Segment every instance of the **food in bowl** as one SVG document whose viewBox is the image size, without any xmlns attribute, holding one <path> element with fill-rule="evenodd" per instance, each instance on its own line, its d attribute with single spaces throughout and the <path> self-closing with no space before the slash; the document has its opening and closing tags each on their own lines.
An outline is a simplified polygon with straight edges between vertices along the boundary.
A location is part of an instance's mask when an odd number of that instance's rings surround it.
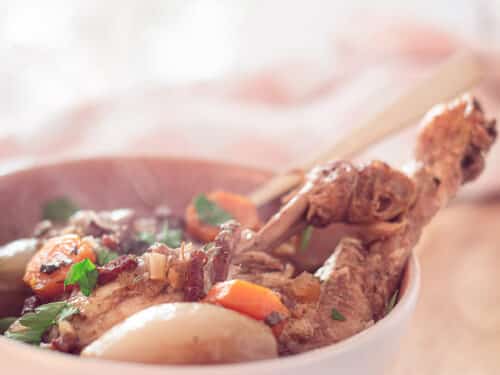
<svg viewBox="0 0 500 375">
<path fill-rule="evenodd" d="M 20 288 L 21 279 L 32 291 L 18 317 L 3 321 L 9 338 L 81 356 L 150 363 L 197 364 L 242 362 L 296 354 L 339 342 L 371 326 L 388 314 L 396 302 L 402 272 L 423 228 L 437 211 L 453 197 L 460 185 L 477 177 L 483 168 L 485 155 L 496 137 L 494 122 L 486 120 L 477 102 L 468 96 L 440 109 L 427 119 L 418 140 L 415 162 L 405 174 L 377 161 L 360 167 L 341 160 L 317 167 L 307 174 L 301 187 L 284 199 L 284 205 L 268 222 L 261 226 L 254 206 L 244 197 L 224 192 L 198 195 L 186 209 L 185 219 L 174 216 L 163 206 L 149 217 L 139 217 L 131 210 L 124 209 L 106 212 L 78 211 L 68 199 L 49 202 L 44 211 L 49 221 L 42 221 L 35 230 L 35 236 L 6 245 L 0 252 L 0 278 L 14 288 Z M 300 269 L 294 261 L 297 252 L 312 252 L 309 243 L 315 229 L 338 224 L 343 238 L 323 265 L 312 272 Z"/>
</svg>

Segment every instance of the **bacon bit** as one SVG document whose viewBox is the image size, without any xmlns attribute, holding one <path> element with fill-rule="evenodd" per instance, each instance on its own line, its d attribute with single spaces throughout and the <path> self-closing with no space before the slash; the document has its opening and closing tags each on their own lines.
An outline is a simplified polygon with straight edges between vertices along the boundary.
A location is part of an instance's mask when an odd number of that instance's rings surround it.
<svg viewBox="0 0 500 375">
<path fill-rule="evenodd" d="M 77 353 L 78 345 L 78 340 L 74 337 L 59 336 L 51 341 L 50 344 L 50 348 L 53 350 L 65 353 Z"/>
<path fill-rule="evenodd" d="M 72 326 L 69 322 L 65 321 L 61 321 L 58 325 L 59 333 L 58 337 L 50 341 L 50 348 L 54 350 L 66 353 L 77 353 L 78 349 L 78 344 L 79 340 L 77 335 Z"/>
<path fill-rule="evenodd" d="M 135 257 L 130 255 L 122 255 L 103 266 L 97 267 L 99 275 L 98 278 L 98 283 L 101 285 L 108 283 L 115 280 L 119 274 L 125 271 L 129 271 L 133 270 L 137 267 L 138 263 Z"/>
<path fill-rule="evenodd" d="M 108 227 L 103 221 L 98 219 L 99 218 L 94 218 L 96 219 L 91 220 L 86 229 L 85 233 L 94 237 L 101 237 L 106 234 L 109 234 L 113 232 L 113 228 L 112 227 Z"/>
<path fill-rule="evenodd" d="M 68 257 L 61 256 L 62 259 L 60 259 L 42 264 L 40 267 L 40 272 L 43 273 L 50 275 L 51 274 L 58 270 L 59 268 L 67 266 L 73 264 L 73 260 Z M 75 250 L 72 250 L 72 255 L 78 255 L 77 253 L 75 254 Z"/>
<path fill-rule="evenodd" d="M 111 234 L 104 234 L 102 237 L 102 244 L 109 249 L 113 250 L 117 250 L 119 246 L 119 242 L 116 236 Z"/>
<path fill-rule="evenodd" d="M 279 324 L 285 320 L 286 320 L 286 317 L 283 316 L 279 313 L 275 311 L 272 311 L 264 320 L 264 322 L 271 327 L 273 327 Z"/>
<path fill-rule="evenodd" d="M 184 297 L 186 301 L 196 301 L 200 300 L 203 296 L 204 292 L 204 273 L 203 268 L 207 261 L 207 257 L 205 253 L 201 250 L 197 250 L 191 254 L 191 259 L 188 266 L 186 277 L 184 292 Z"/>
</svg>

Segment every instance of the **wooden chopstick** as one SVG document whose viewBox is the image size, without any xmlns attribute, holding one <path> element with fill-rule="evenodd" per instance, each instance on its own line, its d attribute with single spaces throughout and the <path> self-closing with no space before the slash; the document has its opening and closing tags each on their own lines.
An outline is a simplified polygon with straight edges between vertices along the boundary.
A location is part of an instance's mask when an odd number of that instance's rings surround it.
<svg viewBox="0 0 500 375">
<path fill-rule="evenodd" d="M 398 98 L 372 118 L 356 127 L 329 149 L 321 154 L 295 166 L 289 170 L 309 170 L 314 166 L 335 159 L 350 158 L 372 145 L 393 134 L 413 124 L 419 119 L 434 105 L 450 99 L 478 84 L 483 76 L 483 66 L 478 57 L 468 52 L 462 52 L 454 55 L 438 67 L 427 77 Z M 290 172 L 279 174 L 250 194 L 249 198 L 258 206 L 264 205 L 295 187 L 302 181 L 301 176 Z"/>
</svg>

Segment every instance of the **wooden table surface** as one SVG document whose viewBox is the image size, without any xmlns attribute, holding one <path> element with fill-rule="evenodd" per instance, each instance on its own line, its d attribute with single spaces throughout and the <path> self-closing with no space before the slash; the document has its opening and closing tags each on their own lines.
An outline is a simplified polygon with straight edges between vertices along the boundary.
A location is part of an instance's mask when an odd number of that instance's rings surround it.
<svg viewBox="0 0 500 375">
<path fill-rule="evenodd" d="M 485 199 L 480 202 L 459 203 L 443 211 L 428 228 L 417 250 L 420 260 L 422 275 L 421 295 L 411 326 L 403 341 L 400 354 L 389 375 L 419 375 L 423 374 L 444 375 L 457 375 L 500 374 L 500 199 Z"/>
</svg>

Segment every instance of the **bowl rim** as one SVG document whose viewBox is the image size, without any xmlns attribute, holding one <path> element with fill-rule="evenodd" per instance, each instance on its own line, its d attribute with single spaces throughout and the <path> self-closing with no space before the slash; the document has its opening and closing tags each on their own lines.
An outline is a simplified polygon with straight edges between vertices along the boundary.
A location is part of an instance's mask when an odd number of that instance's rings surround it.
<svg viewBox="0 0 500 375">
<path fill-rule="evenodd" d="M 384 332 L 393 328 L 400 321 L 411 314 L 415 307 L 420 288 L 420 268 L 417 256 L 413 251 L 405 268 L 403 292 L 399 296 L 398 302 L 388 315 L 364 330 L 338 343 L 319 348 L 306 352 L 290 356 L 243 363 L 214 365 L 160 365 L 87 358 L 83 360 L 81 358 L 53 351 L 46 351 L 0 336 L 0 348 L 0 352 L 7 353 L 16 351 L 20 357 L 32 359 L 30 361 L 47 367 L 49 360 L 57 361 L 57 366 L 64 364 L 71 366 L 78 366 L 79 372 L 97 365 L 101 370 L 103 365 L 109 370 L 126 372 L 139 370 L 148 374 L 159 374 L 169 370 L 181 373 L 189 373 L 194 374 L 201 370 L 210 373 L 226 375 L 232 374 L 236 371 L 259 371 L 273 366 L 277 370 L 284 370 L 309 363 L 316 363 L 354 350 L 359 346 L 372 340 Z M 106 156 L 45 163 L 33 165 L 0 175 L 0 179 L 13 178 L 17 175 L 29 173 L 35 170 L 77 163 L 86 162 L 143 160 L 180 163 L 199 164 L 213 166 L 217 165 L 225 167 L 242 169 L 246 172 L 257 172 L 264 176 L 273 173 L 263 169 L 210 160 L 200 160 L 188 158 L 137 156 L 128 157 L 116 156 Z"/>
</svg>

